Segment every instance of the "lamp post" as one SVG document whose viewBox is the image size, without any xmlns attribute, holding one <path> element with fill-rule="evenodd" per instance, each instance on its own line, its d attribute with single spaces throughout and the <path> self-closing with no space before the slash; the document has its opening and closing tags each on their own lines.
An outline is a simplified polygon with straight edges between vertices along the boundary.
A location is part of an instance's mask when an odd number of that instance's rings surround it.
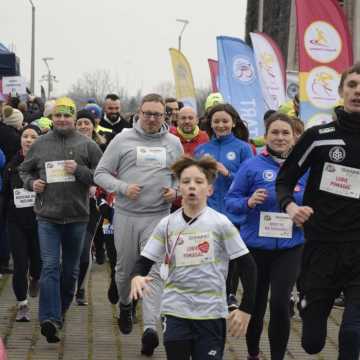
<svg viewBox="0 0 360 360">
<path fill-rule="evenodd" d="M 32 33 L 31 38 L 32 36 L 31 45 L 31 72 L 30 89 L 32 94 L 36 93 L 35 92 L 35 11 L 36 9 L 32 0 L 28 0 L 32 8 Z"/>
<path fill-rule="evenodd" d="M 178 49 L 180 53 L 181 50 L 181 42 L 183 33 L 186 27 L 189 23 L 189 21 L 185 19 L 176 19 L 176 21 L 183 24 L 183 26 L 179 35 L 178 40 Z"/>
<path fill-rule="evenodd" d="M 257 29 L 259 32 L 263 32 L 263 26 L 264 8 L 264 1 L 262 0 L 259 1 L 258 18 L 258 24 Z"/>
<path fill-rule="evenodd" d="M 55 76 L 52 75 L 50 67 L 48 63 L 48 61 L 54 60 L 54 58 L 52 57 L 45 57 L 41 59 L 44 61 L 44 62 L 47 68 L 48 72 L 46 76 L 45 77 L 47 81 L 48 85 L 48 100 L 50 97 L 50 95 L 53 89 L 53 81 L 55 77 Z"/>
</svg>

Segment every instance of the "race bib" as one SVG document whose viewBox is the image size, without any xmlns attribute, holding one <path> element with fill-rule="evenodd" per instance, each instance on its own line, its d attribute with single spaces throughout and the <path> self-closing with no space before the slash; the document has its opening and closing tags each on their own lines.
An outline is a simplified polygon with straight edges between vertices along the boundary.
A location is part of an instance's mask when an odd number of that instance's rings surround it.
<svg viewBox="0 0 360 360">
<path fill-rule="evenodd" d="M 31 191 L 28 191 L 23 188 L 17 188 L 19 189 L 14 189 L 13 193 L 14 197 L 14 203 L 16 208 L 19 208 L 32 207 L 35 205 L 36 193 Z"/>
<path fill-rule="evenodd" d="M 47 183 L 69 182 L 74 182 L 75 180 L 75 176 L 64 171 L 64 162 L 63 160 L 61 161 L 55 161 L 45 162 L 46 179 Z"/>
<path fill-rule="evenodd" d="M 320 186 L 320 190 L 339 195 L 351 198 L 360 199 L 360 169 L 354 168 L 326 162 L 324 165 Z"/>
<path fill-rule="evenodd" d="M 215 261 L 214 252 L 214 241 L 210 232 L 203 233 L 185 234 L 180 236 L 175 249 L 175 254 L 176 266 L 183 266 L 198 265 L 206 263 L 211 263 Z"/>
<path fill-rule="evenodd" d="M 112 224 L 105 220 L 104 221 L 102 227 L 103 234 L 106 235 L 113 235 L 114 233 L 114 229 Z"/>
<path fill-rule="evenodd" d="M 293 223 L 289 216 L 285 213 L 269 212 L 260 212 L 259 236 L 265 237 L 284 238 L 291 238 L 293 230 Z"/>
<path fill-rule="evenodd" d="M 154 167 L 165 168 L 166 166 L 166 151 L 164 147 L 147 147 L 139 146 L 136 148 L 137 150 L 136 165 L 140 167 Z"/>
</svg>

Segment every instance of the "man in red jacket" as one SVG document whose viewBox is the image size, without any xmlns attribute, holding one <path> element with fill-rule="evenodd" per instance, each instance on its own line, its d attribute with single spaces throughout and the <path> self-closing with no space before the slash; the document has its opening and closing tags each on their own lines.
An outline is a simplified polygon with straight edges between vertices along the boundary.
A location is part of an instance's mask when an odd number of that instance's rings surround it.
<svg viewBox="0 0 360 360">
<path fill-rule="evenodd" d="M 170 132 L 175 135 L 179 138 L 183 146 L 185 154 L 192 156 L 195 149 L 198 145 L 209 142 L 209 138 L 206 132 L 199 129 L 198 124 L 198 118 L 194 110 L 190 107 L 183 107 L 179 112 L 178 116 L 177 127 L 171 128 Z"/>
</svg>

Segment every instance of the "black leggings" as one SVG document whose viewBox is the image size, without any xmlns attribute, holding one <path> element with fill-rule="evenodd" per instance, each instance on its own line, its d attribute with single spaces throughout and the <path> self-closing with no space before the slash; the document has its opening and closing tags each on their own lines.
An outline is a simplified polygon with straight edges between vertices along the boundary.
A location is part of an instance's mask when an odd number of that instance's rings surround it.
<svg viewBox="0 0 360 360">
<path fill-rule="evenodd" d="M 249 354 L 254 356 L 260 353 L 259 344 L 261 335 L 263 328 L 263 321 L 267 306 L 269 287 L 271 291 L 270 302 L 270 317 L 268 333 L 272 360 L 282 360 L 284 357 L 289 336 L 290 328 L 289 300 L 292 289 L 298 277 L 301 262 L 302 246 L 298 246 L 290 249 L 267 251 L 269 250 L 249 249 L 257 265 L 258 274 L 257 281 L 257 287 L 255 308 L 251 319 L 249 325 L 246 337 L 247 345 Z"/>
<path fill-rule="evenodd" d="M 8 220 L 7 225 L 8 235 L 10 240 L 10 244 L 14 265 L 13 282 L 13 288 L 17 301 L 23 301 L 27 299 L 28 285 L 28 270 L 31 278 L 38 280 L 40 277 L 41 267 L 40 252 L 37 228 L 35 223 L 31 226 L 22 226 Z"/>
<path fill-rule="evenodd" d="M 327 332 L 327 320 L 333 306 L 334 298 L 328 298 L 322 300 L 314 301 L 301 310 L 301 315 L 303 323 L 302 346 L 307 353 L 312 354 L 316 354 L 320 352 L 325 345 Z M 338 360 L 358 360 L 360 349 L 360 305 L 346 304 L 344 311 L 339 333 L 339 355 Z"/>
</svg>

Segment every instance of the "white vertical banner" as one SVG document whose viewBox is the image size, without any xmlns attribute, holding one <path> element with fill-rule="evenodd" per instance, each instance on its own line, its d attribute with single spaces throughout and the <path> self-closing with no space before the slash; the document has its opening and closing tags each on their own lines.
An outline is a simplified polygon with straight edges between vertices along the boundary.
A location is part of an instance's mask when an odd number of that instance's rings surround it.
<svg viewBox="0 0 360 360">
<path fill-rule="evenodd" d="M 262 91 L 265 103 L 268 109 L 277 110 L 281 104 L 286 101 L 285 85 L 286 81 L 284 60 L 280 50 L 274 41 L 267 35 L 263 33 L 250 33 L 250 35 L 253 46 L 255 61 L 260 84 Z"/>
</svg>

